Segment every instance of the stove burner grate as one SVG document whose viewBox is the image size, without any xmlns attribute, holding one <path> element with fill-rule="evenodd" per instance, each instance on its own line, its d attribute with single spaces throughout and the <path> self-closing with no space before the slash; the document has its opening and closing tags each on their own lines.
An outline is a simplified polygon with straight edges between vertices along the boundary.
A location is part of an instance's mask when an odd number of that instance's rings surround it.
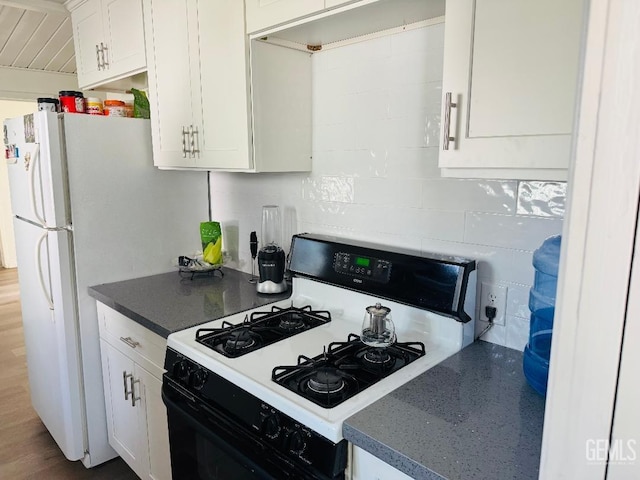
<svg viewBox="0 0 640 480">
<path fill-rule="evenodd" d="M 304 316 L 296 312 L 290 312 L 292 313 L 283 314 L 279 322 L 278 326 L 285 330 L 295 330 L 299 329 L 304 328 L 305 324 L 304 320 Z"/>
<path fill-rule="evenodd" d="M 196 341 L 227 357 L 235 358 L 296 334 L 327 323 L 331 321 L 330 311 L 313 311 L 311 306 L 297 307 L 292 306 L 287 308 L 273 306 L 270 311 L 254 312 L 245 316 L 244 321 L 239 324 L 233 324 L 224 320 L 219 328 L 201 328 L 196 331 Z"/>
<path fill-rule="evenodd" d="M 345 388 L 345 383 L 338 373 L 337 370 L 329 368 L 322 368 L 315 372 L 307 381 L 308 388 L 314 392 L 321 394 L 333 394 L 339 392 Z"/>
<path fill-rule="evenodd" d="M 247 349 L 253 347 L 259 340 L 259 336 L 246 329 L 241 329 L 230 332 L 227 336 L 223 348 L 227 351 L 237 351 Z"/>
<path fill-rule="evenodd" d="M 393 360 L 391 355 L 384 349 L 378 348 L 372 348 L 367 350 L 364 354 L 362 358 L 367 362 L 377 365 L 384 365 L 389 364 Z"/>
<path fill-rule="evenodd" d="M 297 365 L 281 366 L 275 367 L 272 371 L 272 380 L 308 400 L 324 408 L 332 408 L 415 360 L 425 355 L 425 345 L 419 342 L 396 343 L 383 349 L 368 347 L 362 343 L 359 336 L 350 333 L 346 342 L 334 342 L 328 345 L 322 354 L 312 358 L 300 354 Z"/>
</svg>

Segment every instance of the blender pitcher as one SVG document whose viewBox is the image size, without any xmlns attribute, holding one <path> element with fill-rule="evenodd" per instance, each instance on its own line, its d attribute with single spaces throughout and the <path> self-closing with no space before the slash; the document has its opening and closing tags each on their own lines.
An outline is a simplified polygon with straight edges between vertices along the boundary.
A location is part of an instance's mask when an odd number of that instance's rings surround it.
<svg viewBox="0 0 640 480">
<path fill-rule="evenodd" d="M 279 207 L 275 205 L 265 205 L 262 210 L 262 247 L 258 253 L 258 260 L 259 280 L 257 284 L 257 289 L 258 293 L 271 294 L 281 293 L 287 290 L 287 285 L 284 279 L 285 261 L 285 255 L 281 245 L 281 223 Z"/>
</svg>

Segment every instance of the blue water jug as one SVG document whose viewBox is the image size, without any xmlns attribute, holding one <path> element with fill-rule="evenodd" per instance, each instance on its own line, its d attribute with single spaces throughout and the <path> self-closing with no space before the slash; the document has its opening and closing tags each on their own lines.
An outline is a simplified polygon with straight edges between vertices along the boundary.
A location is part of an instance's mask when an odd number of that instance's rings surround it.
<svg viewBox="0 0 640 480">
<path fill-rule="evenodd" d="M 532 262 L 535 269 L 534 286 L 530 289 L 529 308 L 531 312 L 529 341 L 524 352 L 523 366 L 524 374 L 529 384 L 541 395 L 546 395 L 548 374 L 556 296 L 558 271 L 561 241 L 561 234 L 547 238 L 534 253 Z"/>
</svg>

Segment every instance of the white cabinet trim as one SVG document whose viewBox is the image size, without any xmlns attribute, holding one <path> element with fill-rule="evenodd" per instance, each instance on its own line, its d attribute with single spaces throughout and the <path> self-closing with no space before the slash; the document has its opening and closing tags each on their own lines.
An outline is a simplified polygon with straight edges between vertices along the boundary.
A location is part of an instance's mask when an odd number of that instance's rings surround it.
<svg viewBox="0 0 640 480">
<path fill-rule="evenodd" d="M 640 3 L 623 0 L 591 0 L 574 168 L 571 175 L 569 208 L 564 230 L 558 293 L 542 448 L 540 479 L 603 479 L 607 464 L 589 461 L 586 449 L 588 440 L 608 440 L 610 436 L 631 263 L 640 191 L 640 144 L 637 131 L 640 123 L 640 60 L 637 56 L 640 34 L 636 21 L 640 16 Z"/>
</svg>

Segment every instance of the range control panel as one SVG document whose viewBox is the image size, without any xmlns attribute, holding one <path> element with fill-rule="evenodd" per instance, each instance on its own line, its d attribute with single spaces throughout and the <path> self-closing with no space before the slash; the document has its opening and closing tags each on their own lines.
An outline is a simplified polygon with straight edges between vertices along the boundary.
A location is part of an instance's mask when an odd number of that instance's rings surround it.
<svg viewBox="0 0 640 480">
<path fill-rule="evenodd" d="M 334 269 L 337 273 L 352 276 L 356 278 L 368 279 L 382 283 L 388 283 L 390 277 L 392 265 L 389 261 L 370 257 L 357 255 L 343 252 L 337 252 L 334 257 Z"/>
</svg>

